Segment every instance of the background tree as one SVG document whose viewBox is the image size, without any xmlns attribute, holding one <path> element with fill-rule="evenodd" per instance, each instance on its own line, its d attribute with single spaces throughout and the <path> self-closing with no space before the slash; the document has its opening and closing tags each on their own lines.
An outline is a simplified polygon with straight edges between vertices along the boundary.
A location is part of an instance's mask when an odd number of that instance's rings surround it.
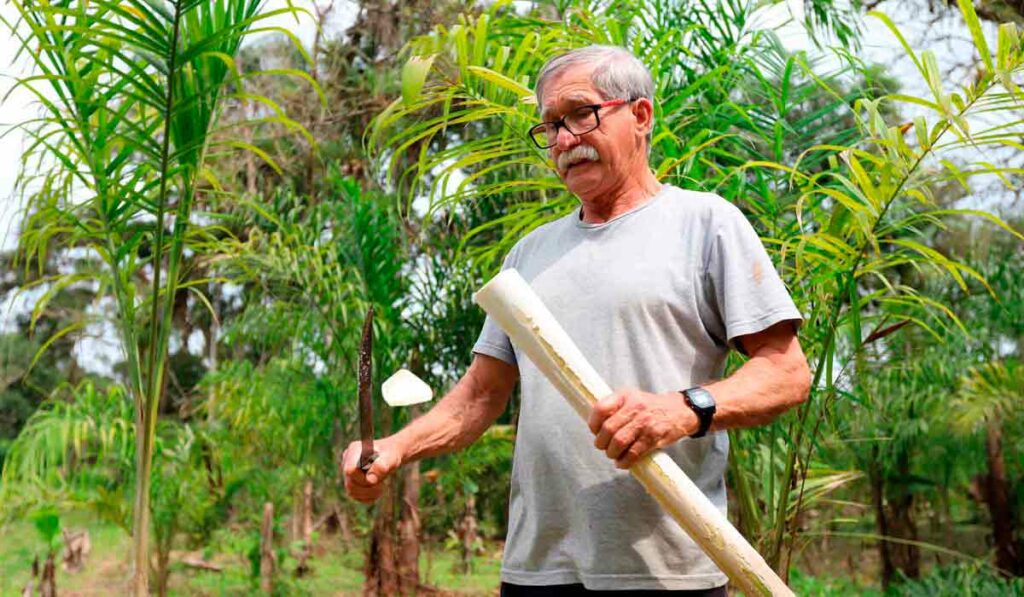
<svg viewBox="0 0 1024 597">
<path fill-rule="evenodd" d="M 176 299 L 183 280 L 186 250 L 199 251 L 208 231 L 191 220 L 198 193 L 216 192 L 215 178 L 208 176 L 207 159 L 219 148 L 244 146 L 241 142 L 212 143 L 219 103 L 229 94 L 228 84 L 238 73 L 223 58 L 235 55 L 247 28 L 273 14 L 259 11 L 261 2 L 201 2 L 180 0 L 170 3 L 16 4 L 21 19 L 8 25 L 39 74 L 20 80 L 40 100 L 44 115 L 25 126 L 33 141 L 23 157 L 22 188 L 28 192 L 28 212 L 19 241 L 28 266 L 55 248 L 83 247 L 97 255 L 104 267 L 94 273 L 104 293 L 109 292 L 117 304 L 119 331 L 128 371 L 127 384 L 136 403 L 135 429 L 134 592 L 140 595 L 148 591 L 149 495 L 158 409 L 165 391 L 166 360 Z M 62 276 L 56 287 L 78 280 L 79 276 Z M 77 326 L 57 331 L 58 338 L 74 330 Z"/>
<path fill-rule="evenodd" d="M 965 377 L 960 393 L 960 401 L 956 404 L 952 418 L 961 429 L 971 432 L 984 430 L 987 470 L 982 488 L 982 496 L 989 510 L 996 553 L 996 564 L 1004 574 L 1024 576 L 1024 547 L 1019 536 L 1018 511 L 1019 497 L 1015 495 L 1014 486 L 1019 486 L 1019 478 L 1011 480 L 1007 464 L 1004 428 L 1020 423 L 1015 407 L 1024 396 L 1024 379 L 1019 361 L 1012 360 L 990 362 L 972 369 Z M 1011 450 L 1018 455 L 1020 450 Z"/>
</svg>

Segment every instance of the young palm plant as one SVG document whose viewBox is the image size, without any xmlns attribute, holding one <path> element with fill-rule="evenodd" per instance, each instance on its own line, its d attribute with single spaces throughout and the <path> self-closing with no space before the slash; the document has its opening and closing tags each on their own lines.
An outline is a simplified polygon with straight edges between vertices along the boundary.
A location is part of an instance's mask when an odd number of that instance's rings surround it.
<svg viewBox="0 0 1024 597">
<path fill-rule="evenodd" d="M 132 399 L 117 385 L 107 390 L 98 389 L 92 382 L 83 382 L 73 387 L 65 383 L 56 388 L 52 396 L 35 411 L 12 444 L 3 468 L 1 497 L 5 505 L 5 516 L 12 517 L 24 514 L 25 509 L 62 502 L 62 496 L 73 495 L 76 502 L 88 504 L 117 526 L 130 530 L 130 514 L 118 489 L 131 481 L 124 474 L 131 466 L 133 456 Z M 106 482 L 96 483 L 96 477 L 104 477 Z"/>
<path fill-rule="evenodd" d="M 85 506 L 102 519 L 130 532 L 132 520 L 130 505 L 131 471 L 134 455 L 133 399 L 117 384 L 103 391 L 87 380 L 75 386 L 63 383 L 32 416 L 14 442 L 3 470 L 2 498 L 6 517 L 23 516 L 27 509 L 60 505 Z M 213 526 L 221 522 L 220 514 L 230 493 L 211 481 L 212 471 L 202 459 L 214 451 L 208 438 L 189 425 L 167 420 L 161 422 L 153 441 L 156 466 L 160 472 L 154 475 L 150 507 L 156 553 L 154 590 L 161 596 L 167 594 L 170 569 L 170 549 L 179 531 L 187 530 L 196 536 L 207 536 Z"/>
<path fill-rule="evenodd" d="M 204 196 L 222 192 L 208 165 L 221 152 L 239 148 L 262 152 L 225 134 L 217 136 L 219 111 L 225 102 L 240 97 L 263 104 L 267 119 L 298 129 L 269 99 L 246 94 L 233 62 L 245 34 L 276 29 L 295 40 L 290 32 L 261 22 L 282 13 L 299 14 L 295 7 L 261 12 L 261 0 L 153 0 L 29 2 L 13 2 L 20 18 L 6 24 L 21 45 L 19 53 L 30 59 L 36 73 L 18 80 L 38 98 L 42 115 L 21 125 L 30 138 L 19 183 L 28 200 L 20 244 L 25 269 L 42 262 L 47 251 L 77 247 L 99 257 L 104 267 L 97 271 L 38 280 L 51 286 L 43 302 L 57 289 L 92 279 L 99 282 L 101 294 L 115 299 L 118 329 L 127 369 L 127 384 L 135 404 L 135 484 L 133 518 L 133 592 L 140 596 L 148 591 L 149 498 L 157 412 L 165 386 L 165 370 L 175 302 L 180 292 L 192 292 L 202 302 L 201 280 L 187 281 L 187 256 L 209 253 L 217 227 L 199 223 L 194 211 Z M 69 326 L 53 335 L 56 339 L 79 329 Z M 285 73 L 309 79 L 302 71 Z"/>
</svg>

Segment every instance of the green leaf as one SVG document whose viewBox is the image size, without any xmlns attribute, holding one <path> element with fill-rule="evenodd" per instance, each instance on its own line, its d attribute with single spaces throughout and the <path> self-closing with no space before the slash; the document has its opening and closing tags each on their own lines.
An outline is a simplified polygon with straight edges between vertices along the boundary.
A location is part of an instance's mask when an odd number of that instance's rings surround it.
<svg viewBox="0 0 1024 597">
<path fill-rule="evenodd" d="M 401 77 L 401 86 L 403 101 L 406 106 L 413 104 L 418 99 L 432 65 L 437 54 L 424 57 L 418 56 L 411 57 L 402 68 Z"/>
<path fill-rule="evenodd" d="M 59 330 L 52 335 L 40 346 L 29 365 L 26 375 L 31 371 L 45 352 L 54 342 L 67 335 L 86 327 L 88 321 L 78 321 L 70 324 Z"/>
<path fill-rule="evenodd" d="M 911 58 L 915 65 L 924 77 L 928 78 L 921 63 L 913 49 L 890 18 L 882 12 L 875 10 L 867 12 L 867 16 L 871 16 L 881 20 L 897 39 L 903 48 L 907 55 Z"/>
<path fill-rule="evenodd" d="M 475 75 L 514 93 L 520 98 L 532 96 L 533 91 L 516 81 L 502 74 L 482 66 L 469 66 L 467 69 Z"/>
<path fill-rule="evenodd" d="M 994 71 L 992 57 L 988 45 L 981 27 L 980 21 L 973 5 L 972 0 L 958 0 L 959 7 L 976 46 L 987 69 L 990 73 Z"/>
<path fill-rule="evenodd" d="M 1013 56 L 1018 43 L 1019 43 L 1016 25 L 1012 23 L 1003 23 L 998 27 L 997 48 L 997 66 L 1000 71 L 1006 71 L 1012 68 L 1011 60 Z"/>
<path fill-rule="evenodd" d="M 59 515 L 53 507 L 44 507 L 32 513 L 31 519 L 34 526 L 48 546 L 52 546 L 54 541 L 60 530 L 60 520 Z"/>
</svg>

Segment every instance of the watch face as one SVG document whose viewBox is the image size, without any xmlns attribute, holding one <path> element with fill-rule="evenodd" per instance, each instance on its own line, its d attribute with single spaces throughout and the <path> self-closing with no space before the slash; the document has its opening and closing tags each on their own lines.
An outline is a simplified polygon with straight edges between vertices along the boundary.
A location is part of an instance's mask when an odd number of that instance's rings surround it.
<svg viewBox="0 0 1024 597">
<path fill-rule="evenodd" d="M 715 406 L 715 402 L 710 393 L 703 389 L 699 388 L 696 388 L 687 390 L 687 394 L 692 404 L 696 407 L 702 409 L 707 409 Z"/>
</svg>

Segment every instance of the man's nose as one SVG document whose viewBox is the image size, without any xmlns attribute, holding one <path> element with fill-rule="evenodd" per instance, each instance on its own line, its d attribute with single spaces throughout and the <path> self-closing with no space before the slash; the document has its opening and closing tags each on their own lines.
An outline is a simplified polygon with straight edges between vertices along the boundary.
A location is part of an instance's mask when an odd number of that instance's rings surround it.
<svg viewBox="0 0 1024 597">
<path fill-rule="evenodd" d="M 565 126 L 560 126 L 557 132 L 556 139 L 556 145 L 559 151 L 565 151 L 574 147 L 580 142 L 580 138 L 576 135 L 570 132 Z"/>
</svg>

